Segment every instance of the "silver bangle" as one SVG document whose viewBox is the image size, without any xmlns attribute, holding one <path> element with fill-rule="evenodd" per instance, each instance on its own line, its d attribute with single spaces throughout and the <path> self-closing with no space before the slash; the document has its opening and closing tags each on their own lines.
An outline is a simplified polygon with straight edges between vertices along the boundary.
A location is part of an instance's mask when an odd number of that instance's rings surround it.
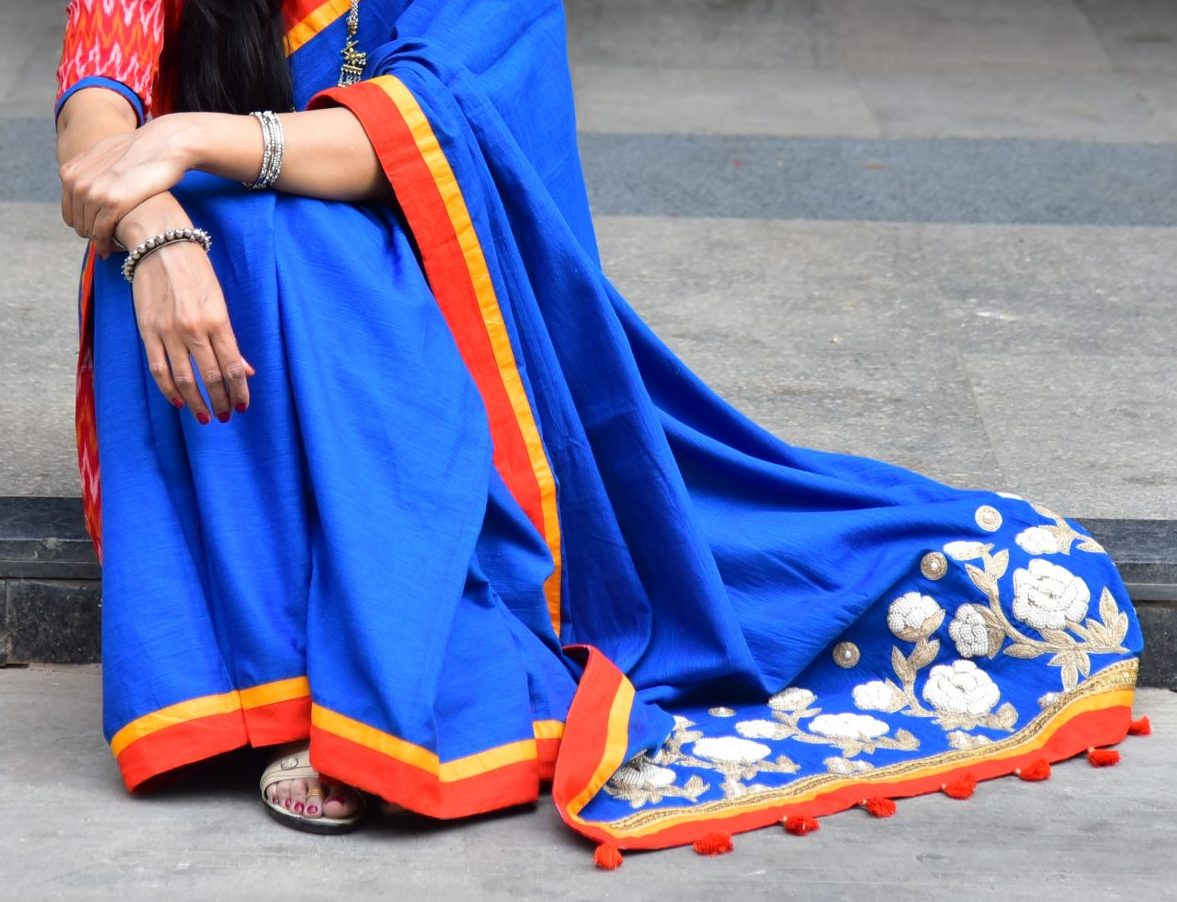
<svg viewBox="0 0 1177 902">
<path fill-rule="evenodd" d="M 202 229 L 189 227 L 178 229 L 169 229 L 142 242 L 130 252 L 122 267 L 122 275 L 127 282 L 132 283 L 136 269 L 143 259 L 154 251 L 169 244 L 181 242 L 192 242 L 200 244 L 207 253 L 210 249 L 212 241 L 208 232 Z"/>
<path fill-rule="evenodd" d="M 284 151 L 284 133 L 280 118 L 274 113 L 268 110 L 249 114 L 258 120 L 262 131 L 263 141 L 263 153 L 259 174 L 253 182 L 241 183 L 251 190 L 261 190 L 270 188 L 278 179 L 282 166 Z"/>
</svg>

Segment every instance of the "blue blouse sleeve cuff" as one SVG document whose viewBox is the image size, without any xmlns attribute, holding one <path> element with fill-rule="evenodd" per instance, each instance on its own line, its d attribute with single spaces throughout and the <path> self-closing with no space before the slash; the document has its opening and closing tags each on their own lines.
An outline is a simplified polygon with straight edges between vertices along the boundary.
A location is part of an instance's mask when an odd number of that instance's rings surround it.
<svg viewBox="0 0 1177 902">
<path fill-rule="evenodd" d="M 112 90 L 124 97 L 131 105 L 135 112 L 138 126 L 143 123 L 145 116 L 143 103 L 137 94 L 124 84 L 110 78 L 99 76 L 87 76 L 77 82 L 64 92 L 55 105 L 54 115 L 56 119 L 66 101 L 75 93 L 83 88 L 100 87 Z"/>
</svg>

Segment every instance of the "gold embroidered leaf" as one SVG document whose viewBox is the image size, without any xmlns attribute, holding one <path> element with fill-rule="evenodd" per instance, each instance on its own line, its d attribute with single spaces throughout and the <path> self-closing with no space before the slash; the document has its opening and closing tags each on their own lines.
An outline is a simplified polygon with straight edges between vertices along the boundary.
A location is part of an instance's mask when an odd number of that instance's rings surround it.
<svg viewBox="0 0 1177 902">
<path fill-rule="evenodd" d="M 1072 626 L 1073 630 L 1084 638 L 1090 644 L 1101 646 L 1107 646 L 1117 644 L 1112 632 L 1103 624 L 1093 618 L 1087 618 L 1083 627 L 1076 624 Z"/>
<path fill-rule="evenodd" d="M 1015 706 L 1006 701 L 995 713 L 995 721 L 1002 729 L 1011 730 L 1017 722 L 1018 715 Z"/>
<path fill-rule="evenodd" d="M 1080 550 L 1093 553 L 1105 553 L 1105 548 L 1092 538 L 1084 538 L 1082 542 L 1078 545 L 1076 547 Z"/>
<path fill-rule="evenodd" d="M 896 747 L 903 750 L 910 750 L 919 747 L 918 739 L 909 731 L 905 729 L 901 729 L 896 732 L 894 736 Z"/>
<path fill-rule="evenodd" d="M 1104 587 L 1101 593 L 1099 605 L 1100 619 L 1106 624 L 1112 624 L 1119 613 L 1119 609 L 1112 594 L 1108 588 Z"/>
<path fill-rule="evenodd" d="M 988 648 L 988 657 L 991 659 L 997 656 L 1000 651 L 1005 638 L 1005 631 L 1001 625 L 995 623 L 991 625 L 987 624 L 986 629 Z"/>
<path fill-rule="evenodd" d="M 945 616 L 945 612 L 943 608 L 938 608 L 936 612 L 923 624 L 922 631 L 924 635 L 929 635 L 937 630 L 943 622 Z"/>
<path fill-rule="evenodd" d="M 940 644 L 939 640 L 933 639 L 926 642 L 922 642 L 917 645 L 909 659 L 909 663 L 912 668 L 917 671 L 934 661 L 940 649 Z"/>
<path fill-rule="evenodd" d="M 895 672 L 900 679 L 904 684 L 909 684 L 915 681 L 915 670 L 897 646 L 893 646 L 892 655 L 892 665 Z"/>
<path fill-rule="evenodd" d="M 1009 558 L 1009 554 L 1008 550 L 1004 549 L 991 557 L 986 567 L 987 572 L 996 580 L 1005 574 L 1008 566 Z"/>
<path fill-rule="evenodd" d="M 1058 648 L 1063 648 L 1074 645 L 1074 639 L 1064 631 L 1060 630 L 1046 629 L 1040 629 L 1041 636 L 1053 647 Z"/>
<path fill-rule="evenodd" d="M 1076 660 L 1074 651 L 1062 651 L 1055 654 L 1048 660 L 1047 665 L 1061 667 L 1070 664 L 1074 664 Z"/>
<path fill-rule="evenodd" d="M 1016 658 L 1025 659 L 1031 659 L 1036 658 L 1045 653 L 1048 649 L 1023 643 L 1014 643 L 1004 649 L 1005 654 Z"/>
<path fill-rule="evenodd" d="M 987 595 L 991 596 L 995 593 L 996 585 L 993 579 L 983 570 L 971 564 L 965 564 L 966 571 L 974 584 L 983 592 Z"/>
<path fill-rule="evenodd" d="M 1086 653 L 1082 651 L 1076 651 L 1074 654 L 1074 660 L 1080 672 L 1084 678 L 1090 677 L 1091 667 L 1090 656 Z"/>
<path fill-rule="evenodd" d="M 1126 613 L 1120 612 L 1115 620 L 1111 633 L 1111 640 L 1108 645 L 1121 645 L 1126 637 L 1129 625 L 1129 620 Z M 1125 649 L 1119 647 L 1118 651 L 1124 651 Z"/>
<path fill-rule="evenodd" d="M 1061 676 L 1064 689 L 1068 691 L 1073 690 L 1077 686 L 1079 678 L 1077 667 L 1073 664 L 1067 664 L 1062 669 Z"/>
</svg>

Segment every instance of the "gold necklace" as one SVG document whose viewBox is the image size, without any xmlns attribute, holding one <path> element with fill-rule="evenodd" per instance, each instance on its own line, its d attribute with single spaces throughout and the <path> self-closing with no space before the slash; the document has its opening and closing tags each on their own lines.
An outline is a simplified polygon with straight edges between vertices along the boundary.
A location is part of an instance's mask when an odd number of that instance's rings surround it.
<svg viewBox="0 0 1177 902">
<path fill-rule="evenodd" d="M 346 22 L 347 32 L 345 45 L 341 52 L 343 59 L 338 82 L 338 86 L 346 86 L 354 84 L 361 80 L 366 66 L 366 53 L 358 50 L 356 38 L 359 19 L 359 0 L 351 0 L 350 8 Z"/>
</svg>

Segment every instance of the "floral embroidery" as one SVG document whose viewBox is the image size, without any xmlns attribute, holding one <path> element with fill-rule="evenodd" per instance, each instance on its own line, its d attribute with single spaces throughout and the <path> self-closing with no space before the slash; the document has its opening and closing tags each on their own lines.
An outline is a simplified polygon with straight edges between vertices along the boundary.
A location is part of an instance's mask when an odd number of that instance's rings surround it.
<svg viewBox="0 0 1177 902">
<path fill-rule="evenodd" d="M 1015 539 L 1018 545 L 1029 554 L 1058 554 L 1069 555 L 1075 542 L 1080 542 L 1075 547 L 1079 550 L 1094 553 L 1106 553 L 1103 548 L 1094 538 L 1081 534 L 1071 527 L 1064 518 L 1048 508 L 1031 504 L 1036 513 L 1053 521 L 1051 525 L 1041 525 L 1023 530 Z"/>
<path fill-rule="evenodd" d="M 951 748 L 961 750 L 976 748 L 993 743 L 991 739 L 985 735 L 974 734 L 960 730 L 954 730 L 947 733 L 946 737 Z"/>
<path fill-rule="evenodd" d="M 1014 571 L 1014 617 L 1040 633 L 1042 638 L 1038 640 L 1016 628 L 1003 611 L 998 582 L 1008 567 L 1009 551 L 992 552 L 993 545 L 982 545 L 967 551 L 974 552 L 972 559 L 980 559 L 981 567 L 967 562 L 966 571 L 972 581 L 988 598 L 988 607 L 973 606 L 986 625 L 989 658 L 1000 652 L 1019 659 L 1031 659 L 1050 653 L 1049 665 L 1059 667 L 1063 688 L 1070 691 L 1091 673 L 1090 654 L 1120 654 L 1128 652 L 1122 645 L 1129 626 L 1128 616 L 1118 608 L 1109 589 L 1105 587 L 1100 596 L 1099 619 L 1087 617 L 1091 592 L 1082 579 L 1064 568 L 1040 558 L 1031 559 L 1027 567 Z M 967 549 L 953 549 L 962 555 Z M 1002 646 L 1007 637 L 1013 643 Z"/>
<path fill-rule="evenodd" d="M 840 714 L 822 714 L 815 717 L 810 721 L 809 728 L 811 732 L 832 738 L 868 742 L 886 734 L 890 729 L 888 723 L 866 715 L 847 713 Z"/>
<path fill-rule="evenodd" d="M 682 798 L 695 802 L 709 787 L 698 775 L 692 775 L 682 787 L 676 786 L 678 774 L 675 770 L 656 764 L 645 754 L 632 759 L 615 772 L 603 788 L 608 795 L 628 802 L 632 808 L 637 809 L 647 804 L 657 804 L 665 798 Z"/>
<path fill-rule="evenodd" d="M 906 641 L 915 642 L 930 635 L 938 628 L 944 617 L 945 613 L 932 597 L 915 592 L 909 592 L 894 600 L 888 609 L 887 622 L 892 633 Z"/>
<path fill-rule="evenodd" d="M 773 696 L 768 701 L 769 707 L 776 711 L 788 712 L 805 711 L 816 700 L 816 696 L 807 689 L 796 687 L 789 687 Z"/>
<path fill-rule="evenodd" d="M 1060 553 L 1061 549 L 1057 534 L 1053 531 L 1047 528 L 1035 525 L 1024 530 L 1015 537 L 1016 544 L 1029 554 L 1038 555 Z"/>
<path fill-rule="evenodd" d="M 955 644 L 958 654 L 965 659 L 984 655 L 994 656 L 999 649 L 1005 633 L 987 620 L 983 608 L 973 604 L 962 604 L 957 610 L 948 628 L 949 634 Z"/>
<path fill-rule="evenodd" d="M 874 769 L 874 765 L 862 759 L 849 759 L 842 757 L 828 757 L 823 760 L 824 767 L 832 774 L 849 776 Z"/>
<path fill-rule="evenodd" d="M 1037 630 L 1061 630 L 1069 623 L 1080 623 L 1087 613 L 1090 601 L 1090 590 L 1083 580 L 1064 568 L 1037 557 L 1030 561 L 1027 569 L 1014 570 L 1013 577 L 1015 596 L 1012 610 L 1015 617 Z"/>
<path fill-rule="evenodd" d="M 941 714 L 956 715 L 966 718 L 980 718 L 992 711 L 1000 698 L 1000 691 L 990 676 L 971 660 L 958 660 L 950 664 L 936 665 L 930 672 L 922 693 L 924 699 Z"/>
<path fill-rule="evenodd" d="M 729 707 L 717 706 L 709 709 L 708 712 L 711 716 L 718 717 L 731 717 L 736 714 L 735 710 Z"/>
</svg>

